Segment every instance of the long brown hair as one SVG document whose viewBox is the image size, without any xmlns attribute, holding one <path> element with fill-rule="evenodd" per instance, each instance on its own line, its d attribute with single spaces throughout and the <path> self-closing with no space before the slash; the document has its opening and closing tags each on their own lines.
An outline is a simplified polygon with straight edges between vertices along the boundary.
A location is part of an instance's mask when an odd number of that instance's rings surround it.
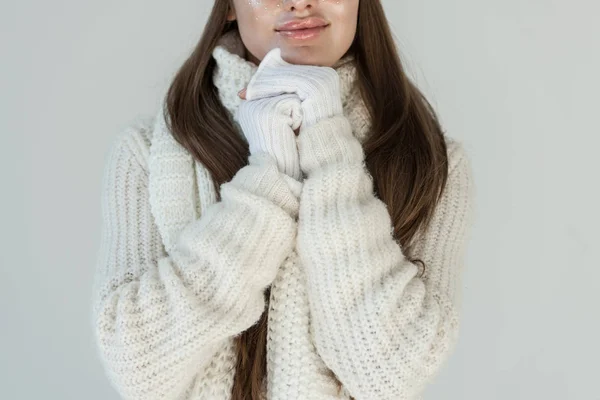
<svg viewBox="0 0 600 400">
<path fill-rule="evenodd" d="M 363 145 L 367 167 L 373 179 L 375 194 L 387 205 L 393 226 L 394 237 L 409 259 L 411 242 L 417 231 L 428 224 L 447 180 L 447 150 L 440 124 L 430 104 L 405 74 L 380 0 L 371 0 L 359 2 L 357 33 L 349 51 L 355 55 L 357 83 L 371 117 L 371 130 Z M 218 198 L 220 184 L 231 180 L 237 171 L 247 164 L 248 146 L 236 132 L 219 97 L 212 78 L 216 63 L 211 54 L 224 32 L 237 28 L 237 23 L 226 19 L 232 0 L 216 0 L 199 42 L 189 57 L 177 72 L 166 95 L 166 118 L 175 139 L 211 172 Z M 238 355 L 232 394 L 234 400 L 259 399 L 266 370 L 267 311 L 257 323 L 236 337 Z M 410 259 L 424 267 L 421 276 L 426 268 L 422 260 Z M 265 292 L 268 303 L 270 289 Z"/>
</svg>

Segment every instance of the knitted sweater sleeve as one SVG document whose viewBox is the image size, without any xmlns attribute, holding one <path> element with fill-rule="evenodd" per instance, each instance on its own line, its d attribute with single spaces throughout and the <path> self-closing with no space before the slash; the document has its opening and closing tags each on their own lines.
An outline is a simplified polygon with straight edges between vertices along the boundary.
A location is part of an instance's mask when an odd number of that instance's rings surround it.
<svg viewBox="0 0 600 400">
<path fill-rule="evenodd" d="M 240 169 L 232 180 L 221 185 L 221 200 L 209 206 L 201 217 L 188 225 L 181 233 L 173 250 L 166 253 L 151 212 L 148 187 L 147 150 L 140 130 L 131 129 L 117 139 L 110 151 L 104 172 L 102 206 L 103 227 L 94 283 L 93 326 L 101 360 L 113 385 L 124 398 L 144 400 L 180 398 L 193 382 L 193 378 L 210 360 L 224 340 L 242 332 L 257 322 L 265 308 L 264 288 L 272 282 L 280 265 L 292 250 L 295 242 L 300 182 L 284 177 L 271 157 L 263 153 L 250 156 L 248 165 Z"/>
<path fill-rule="evenodd" d="M 448 357 L 457 339 L 459 323 L 461 273 L 473 210 L 473 180 L 469 160 L 459 142 L 451 141 L 449 147 L 449 178 L 428 230 L 418 239 L 413 256 L 426 262 L 425 277 L 418 276 L 419 267 L 407 259 L 400 245 L 393 239 L 391 219 L 384 202 L 374 196 L 372 178 L 365 167 L 363 151 L 344 115 L 323 120 L 301 132 L 299 138 L 300 158 L 303 170 L 308 174 L 301 192 L 297 251 L 306 268 L 308 293 L 312 320 L 311 333 L 318 353 L 355 399 L 413 399 L 419 395 Z"/>
</svg>

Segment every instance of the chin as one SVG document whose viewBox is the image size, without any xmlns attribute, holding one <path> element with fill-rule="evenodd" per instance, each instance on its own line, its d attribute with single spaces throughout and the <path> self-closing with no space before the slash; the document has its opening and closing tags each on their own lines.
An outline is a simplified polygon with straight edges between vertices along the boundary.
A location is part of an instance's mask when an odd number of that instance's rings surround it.
<svg viewBox="0 0 600 400">
<path fill-rule="evenodd" d="M 318 54 L 315 54 L 314 49 L 309 49 L 305 50 L 297 47 L 292 49 L 282 49 L 282 58 L 289 63 L 300 65 L 330 66 L 336 63 L 328 60 Z"/>
</svg>

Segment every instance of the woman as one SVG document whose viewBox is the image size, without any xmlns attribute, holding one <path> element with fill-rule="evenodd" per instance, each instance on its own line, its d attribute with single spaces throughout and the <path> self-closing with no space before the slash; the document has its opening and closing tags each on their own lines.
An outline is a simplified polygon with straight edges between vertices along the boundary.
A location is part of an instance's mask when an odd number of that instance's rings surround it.
<svg viewBox="0 0 600 400">
<path fill-rule="evenodd" d="M 459 325 L 461 272 L 473 214 L 474 190 L 469 160 L 461 143 L 444 135 L 431 107 L 403 72 L 380 1 L 352 0 L 216 0 L 201 41 L 176 75 L 155 118 L 137 122 L 116 138 L 105 167 L 103 207 L 104 227 L 95 283 L 94 324 L 99 352 L 112 384 L 125 399 L 418 399 L 455 347 Z"/>
</svg>

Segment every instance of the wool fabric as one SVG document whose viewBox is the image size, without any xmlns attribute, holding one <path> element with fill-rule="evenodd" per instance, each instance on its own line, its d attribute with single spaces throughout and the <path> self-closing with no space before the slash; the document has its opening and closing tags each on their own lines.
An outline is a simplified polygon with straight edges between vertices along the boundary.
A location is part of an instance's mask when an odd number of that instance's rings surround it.
<svg viewBox="0 0 600 400">
<path fill-rule="evenodd" d="M 355 86 L 356 74 L 352 56 L 345 56 L 333 66 L 339 76 L 343 114 L 317 120 L 299 133 L 298 150 L 305 177 L 299 181 L 280 171 L 274 158 L 265 153 L 255 153 L 231 180 L 220 185 L 221 201 L 217 197 L 209 171 L 174 140 L 165 123 L 162 103 L 156 116 L 139 118 L 115 138 L 107 159 L 102 186 L 102 234 L 94 280 L 92 320 L 98 352 L 111 383 L 125 400 L 229 400 L 237 357 L 234 338 L 257 322 L 264 311 L 268 313 L 267 370 L 262 397 L 271 400 L 326 400 L 354 398 L 358 400 L 418 400 L 453 351 L 458 338 L 461 303 L 461 279 L 474 211 L 474 185 L 469 159 L 461 143 L 445 135 L 448 152 L 448 181 L 430 225 L 415 236 L 412 256 L 426 262 L 426 274 L 419 277 L 419 267 L 407 259 L 401 246 L 393 239 L 391 220 L 385 204 L 374 195 L 372 180 L 365 167 L 362 147 L 370 128 L 369 116 Z M 212 54 L 217 64 L 213 78 L 220 100 L 243 138 L 235 113 L 242 100 L 236 95 L 256 73 L 257 65 L 245 60 L 241 37 L 233 31 L 224 35 Z M 270 284 L 270 307 L 266 307 L 264 291 Z M 339 392 L 332 371 L 343 385 Z"/>
</svg>

